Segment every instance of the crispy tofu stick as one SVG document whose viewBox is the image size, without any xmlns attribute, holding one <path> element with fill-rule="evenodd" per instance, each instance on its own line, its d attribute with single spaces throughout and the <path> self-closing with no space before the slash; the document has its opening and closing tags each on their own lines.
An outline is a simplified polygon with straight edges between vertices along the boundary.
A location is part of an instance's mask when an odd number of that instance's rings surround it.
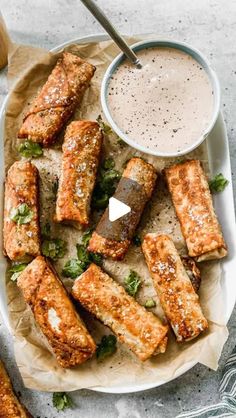
<svg viewBox="0 0 236 418">
<path fill-rule="evenodd" d="M 178 342 L 188 341 L 198 336 L 203 331 L 208 328 L 208 324 L 202 312 L 199 302 L 199 298 L 195 291 L 187 274 L 172 240 L 167 235 L 147 234 L 144 238 L 142 245 L 142 249 L 156 290 L 161 304 L 166 316 L 169 321 L 176 336 Z"/>
<path fill-rule="evenodd" d="M 79 277 L 75 281 L 72 291 L 73 297 L 86 309 L 112 330 L 117 336 L 121 343 L 125 343 L 136 355 L 142 362 L 158 352 L 164 352 L 167 341 L 166 335 L 168 331 L 168 327 L 163 325 L 157 316 L 147 311 L 135 301 L 135 299 L 128 295 L 122 286 L 118 284 L 95 264 L 91 264 L 89 268 Z"/>
<path fill-rule="evenodd" d="M 91 79 L 95 71 L 95 67 L 74 54 L 64 52 L 62 56 L 58 61 L 47 81 L 38 95 L 33 102 L 29 110 L 24 118 L 23 123 L 18 134 L 18 138 L 26 138 L 43 145 L 47 147 L 52 143 L 64 125 L 72 115 L 76 108 L 82 100 L 84 92 L 88 87 Z"/>
<path fill-rule="evenodd" d="M 55 221 L 60 222 L 71 222 L 74 224 L 81 224 L 85 226 L 89 224 L 90 205 L 92 192 L 95 184 L 98 165 L 102 142 L 102 134 L 99 126 L 97 122 L 87 121 L 73 121 L 67 128 L 63 145 L 63 150 L 62 169 L 57 196 L 56 211 Z"/>
<path fill-rule="evenodd" d="M 102 254 L 106 257 L 110 257 L 115 260 L 119 260 L 123 259 L 128 249 L 137 226 L 140 220 L 142 213 L 147 202 L 151 197 L 156 181 L 157 175 L 154 167 L 140 158 L 131 158 L 124 171 L 113 197 L 131 207 L 131 212 L 117 220 L 113 222 L 109 222 L 109 208 L 106 209 L 90 240 L 88 249 L 93 252 Z"/>
<path fill-rule="evenodd" d="M 9 168 L 5 186 L 5 198 L 4 221 L 4 243 L 5 253 L 12 261 L 28 261 L 40 254 L 40 240 L 39 217 L 38 174 L 37 168 L 29 162 L 17 161 Z"/>
<path fill-rule="evenodd" d="M 206 177 L 199 160 L 191 160 L 183 163 L 175 165 L 165 169 L 164 171 L 175 208 L 181 227 L 182 233 L 186 241 L 189 256 L 194 257 L 197 262 L 213 259 L 219 259 L 227 255 L 227 248 L 222 234 L 221 229 L 214 211 L 211 195 Z"/>
<path fill-rule="evenodd" d="M 9 377 L 6 371 L 2 362 L 0 360 L 0 418 L 32 418 L 32 416 L 21 403 L 20 403 L 15 394 Z"/>
<path fill-rule="evenodd" d="M 96 350 L 96 346 L 93 340 L 75 309 L 62 283 L 43 257 L 39 256 L 27 266 L 18 278 L 17 283 L 22 291 L 25 300 L 30 306 L 34 315 L 35 319 L 41 330 L 46 337 L 55 355 L 58 362 L 62 367 L 67 368 L 81 364 L 91 357 Z"/>
</svg>

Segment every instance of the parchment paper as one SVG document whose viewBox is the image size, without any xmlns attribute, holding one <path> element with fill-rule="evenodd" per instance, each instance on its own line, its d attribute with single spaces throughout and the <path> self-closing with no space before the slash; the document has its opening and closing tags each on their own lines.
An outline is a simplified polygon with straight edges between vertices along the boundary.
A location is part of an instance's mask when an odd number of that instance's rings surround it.
<svg viewBox="0 0 236 418">
<path fill-rule="evenodd" d="M 225 323 L 220 284 L 221 271 L 219 262 L 207 262 L 200 265 L 202 276 L 200 295 L 201 306 L 209 322 L 209 331 L 193 342 L 178 345 L 171 333 L 166 353 L 157 356 L 151 360 L 142 363 L 123 345 L 118 344 L 118 349 L 115 355 L 100 363 L 95 358 L 72 370 L 65 370 L 59 367 L 46 341 L 35 324 L 31 311 L 25 304 L 16 284 L 6 278 L 10 320 L 14 337 L 14 341 L 16 360 L 25 384 L 29 388 L 47 391 L 67 391 L 98 386 L 114 386 L 133 385 L 156 382 L 165 382 L 173 378 L 193 362 L 199 362 L 213 369 L 217 369 L 219 357 L 228 335 Z M 6 169 L 19 157 L 17 150 L 18 143 L 17 132 L 28 104 L 47 78 L 60 53 L 53 55 L 45 51 L 29 47 L 17 46 L 11 53 L 9 64 L 9 80 L 12 87 L 6 115 L 5 138 L 5 161 Z M 52 219 L 55 208 L 55 195 L 53 191 L 53 184 L 60 173 L 61 147 L 62 134 L 53 148 L 44 152 L 44 157 L 32 160 L 40 172 L 41 225 L 51 220 L 53 236 L 65 239 L 68 244 L 68 250 L 64 258 L 55 263 L 55 267 L 69 290 L 73 281 L 63 279 L 61 270 L 67 260 L 77 255 L 75 246 L 80 240 L 82 232 L 70 227 L 53 224 Z M 66 49 L 87 59 L 97 67 L 91 86 L 85 95 L 82 105 L 75 114 L 74 119 L 95 119 L 102 113 L 99 99 L 101 79 L 109 63 L 118 51 L 111 41 L 96 44 L 72 45 Z M 170 198 L 160 176 L 151 202 L 147 206 L 138 231 L 142 235 L 147 232 L 164 232 L 172 236 L 179 251 L 185 253 L 185 248 L 178 221 L 175 216 Z M 137 297 L 138 302 L 144 303 L 147 298 L 152 297 L 157 301 L 157 307 L 152 311 L 159 315 L 163 315 L 157 298 L 140 248 L 132 246 L 123 262 L 105 261 L 104 268 L 116 280 L 122 283 L 131 268 L 139 273 L 142 279 L 142 287 Z M 135 155 L 142 156 L 160 171 L 170 160 L 145 155 L 128 146 L 122 147 L 118 144 L 116 134 L 105 137 L 103 153 L 114 157 L 117 169 L 122 171 L 125 161 Z M 86 324 L 96 341 L 100 341 L 102 335 L 111 331 L 87 315 L 83 314 Z M 204 144 L 188 156 L 201 159 L 207 170 L 207 154 Z M 99 215 L 94 213 L 92 223 L 96 223 Z M 129 39 L 130 44 L 135 40 Z"/>
</svg>

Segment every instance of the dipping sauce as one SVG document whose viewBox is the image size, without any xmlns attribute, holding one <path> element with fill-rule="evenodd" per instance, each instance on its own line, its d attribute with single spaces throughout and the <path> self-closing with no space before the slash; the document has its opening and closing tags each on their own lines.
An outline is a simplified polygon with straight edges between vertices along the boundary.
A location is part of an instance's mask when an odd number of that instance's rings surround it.
<svg viewBox="0 0 236 418">
<path fill-rule="evenodd" d="M 178 153 L 188 148 L 195 143 L 207 127 L 212 116 L 214 101 L 212 86 L 207 74 L 201 65 L 192 57 L 186 53 L 175 48 L 161 47 L 149 47 L 136 52 L 142 64 L 142 69 L 135 68 L 128 60 L 124 60 L 111 77 L 108 88 L 108 105 L 111 115 L 117 126 L 135 142 L 151 151 L 156 151 L 164 153 Z"/>
</svg>

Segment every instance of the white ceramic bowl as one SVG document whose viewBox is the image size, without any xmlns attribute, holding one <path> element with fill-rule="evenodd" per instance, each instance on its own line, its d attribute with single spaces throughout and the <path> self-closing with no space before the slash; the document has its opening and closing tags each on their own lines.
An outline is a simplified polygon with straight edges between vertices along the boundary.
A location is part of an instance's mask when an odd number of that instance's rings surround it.
<svg viewBox="0 0 236 418">
<path fill-rule="evenodd" d="M 206 59 L 199 51 L 185 43 L 176 41 L 166 40 L 146 40 L 134 44 L 131 47 L 135 52 L 149 47 L 166 47 L 178 49 L 192 56 L 205 70 L 209 78 L 214 95 L 214 99 L 213 110 L 207 126 L 203 133 L 196 140 L 192 145 L 179 152 L 163 152 L 156 150 L 151 150 L 138 144 L 126 134 L 120 128 L 116 123 L 112 116 L 107 103 L 107 95 L 110 79 L 114 72 L 121 63 L 125 59 L 125 55 L 122 53 L 117 56 L 108 67 L 103 79 L 101 89 L 101 104 L 106 118 L 109 123 L 118 136 L 131 146 L 143 152 L 154 155 L 164 157 L 174 157 L 187 154 L 201 144 L 211 131 L 218 117 L 220 109 L 220 88 L 217 76 Z"/>
</svg>

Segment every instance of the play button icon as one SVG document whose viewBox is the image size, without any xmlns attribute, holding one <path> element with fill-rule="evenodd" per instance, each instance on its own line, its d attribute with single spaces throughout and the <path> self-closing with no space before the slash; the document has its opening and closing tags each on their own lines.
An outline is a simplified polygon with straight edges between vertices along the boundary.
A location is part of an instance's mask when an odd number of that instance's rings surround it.
<svg viewBox="0 0 236 418">
<path fill-rule="evenodd" d="M 130 212 L 131 212 L 131 210 L 130 206 L 129 206 L 117 199 L 113 197 L 112 196 L 109 200 L 109 221 L 112 222 L 113 222 L 122 217 Z"/>
</svg>

